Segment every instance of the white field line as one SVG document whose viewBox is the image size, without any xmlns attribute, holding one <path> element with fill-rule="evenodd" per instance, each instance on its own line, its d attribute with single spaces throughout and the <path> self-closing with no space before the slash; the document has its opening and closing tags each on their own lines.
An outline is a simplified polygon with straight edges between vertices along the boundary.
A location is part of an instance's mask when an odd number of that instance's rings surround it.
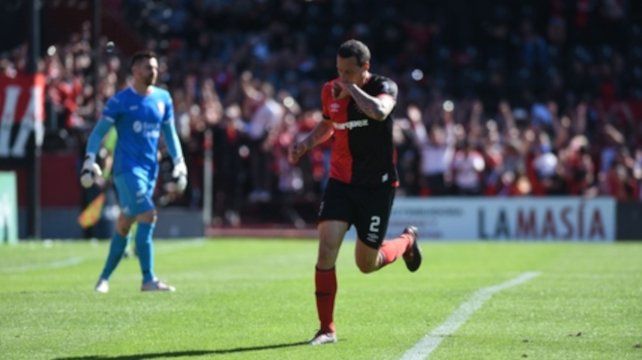
<svg viewBox="0 0 642 360">
<path fill-rule="evenodd" d="M 418 342 L 402 356 L 401 360 L 411 360 L 428 359 L 429 355 L 438 347 L 444 338 L 453 334 L 461 326 L 488 300 L 496 293 L 501 291 L 524 283 L 540 275 L 540 272 L 526 272 L 510 280 L 503 283 L 483 288 L 475 292 L 467 301 L 463 303 L 440 325 L 424 337 Z"/>
<path fill-rule="evenodd" d="M 68 267 L 77 265 L 84 261 L 84 257 L 71 257 L 64 259 L 45 263 L 37 264 L 28 264 L 20 266 L 11 267 L 5 268 L 0 268 L 0 273 L 24 272 L 27 271 L 47 269 L 56 269 Z"/>
<path fill-rule="evenodd" d="M 155 254 L 160 254 L 171 253 L 177 251 L 182 251 L 180 250 L 196 247 L 200 247 L 205 245 L 206 241 L 202 238 L 200 239 L 188 240 L 184 240 L 179 242 L 168 244 L 163 244 L 163 241 L 154 241 L 154 250 Z M 136 241 L 130 241 L 130 246 Z"/>
<path fill-rule="evenodd" d="M 47 269 L 58 269 L 77 265 L 83 262 L 86 259 L 82 257 L 71 257 L 69 258 L 63 259 L 45 263 L 35 263 L 3 268 L 0 268 L 0 273 L 14 273 L 38 270 Z M 186 248 L 197 247 L 203 246 L 205 243 L 205 239 L 197 239 L 193 240 L 187 240 L 181 243 L 161 245 L 159 248 L 155 249 L 155 253 L 170 253 L 182 250 Z"/>
</svg>

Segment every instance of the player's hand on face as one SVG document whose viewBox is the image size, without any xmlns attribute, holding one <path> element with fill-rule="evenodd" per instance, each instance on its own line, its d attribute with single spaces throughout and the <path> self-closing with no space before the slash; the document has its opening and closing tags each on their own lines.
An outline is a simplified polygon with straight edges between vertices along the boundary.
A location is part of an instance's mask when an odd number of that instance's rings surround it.
<svg viewBox="0 0 642 360">
<path fill-rule="evenodd" d="M 295 142 L 290 147 L 288 151 L 288 161 L 292 164 L 296 164 L 299 160 L 305 153 L 307 151 L 307 147 L 303 143 Z"/>
<path fill-rule="evenodd" d="M 80 180 L 81 184 L 84 188 L 89 188 L 96 183 L 100 183 L 102 175 L 102 171 L 99 165 L 97 165 L 93 156 L 87 155 L 84 160 L 81 172 Z"/>
<path fill-rule="evenodd" d="M 346 88 L 351 84 L 347 82 L 340 79 L 337 79 L 333 81 L 333 85 L 332 94 L 335 99 L 341 99 L 350 96 L 350 92 Z"/>
</svg>

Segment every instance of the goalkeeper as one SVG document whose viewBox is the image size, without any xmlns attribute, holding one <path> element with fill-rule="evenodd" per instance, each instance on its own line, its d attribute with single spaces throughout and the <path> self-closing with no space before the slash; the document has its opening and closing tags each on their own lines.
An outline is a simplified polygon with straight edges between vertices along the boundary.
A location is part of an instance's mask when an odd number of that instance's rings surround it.
<svg viewBox="0 0 642 360">
<path fill-rule="evenodd" d="M 92 186 L 96 178 L 101 176 L 101 171 L 95 160 L 102 139 L 112 126 L 116 128 L 118 139 L 114 156 L 113 179 L 117 192 L 121 211 L 111 243 L 107 260 L 95 288 L 97 292 L 105 293 L 109 291 L 109 278 L 121 259 L 128 242 L 128 234 L 133 223 L 138 222 L 135 238 L 142 275 L 141 291 L 175 291 L 174 287 L 168 285 L 155 277 L 152 236 L 156 220 L 156 210 L 152 199 L 159 168 L 157 155 L 159 138 L 162 131 L 174 166 L 172 176 L 176 182 L 177 191 L 183 192 L 187 184 L 187 170 L 174 123 L 173 107 L 170 94 L 165 90 L 154 86 L 158 75 L 158 61 L 156 55 L 150 52 L 139 52 L 132 57 L 130 68 L 133 80 L 131 86 L 115 94 L 107 103 L 103 111 L 103 115 L 94 128 L 88 140 L 86 154 L 81 173 L 81 182 L 84 187 Z"/>
</svg>

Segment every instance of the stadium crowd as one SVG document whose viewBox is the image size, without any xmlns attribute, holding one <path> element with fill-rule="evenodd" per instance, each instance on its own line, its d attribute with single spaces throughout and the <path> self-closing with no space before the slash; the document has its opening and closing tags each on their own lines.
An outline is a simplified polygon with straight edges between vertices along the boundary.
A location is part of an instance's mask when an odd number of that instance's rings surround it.
<svg viewBox="0 0 642 360">
<path fill-rule="evenodd" d="M 358 38 L 370 46 L 374 56 L 373 70 L 398 82 L 400 92 L 394 131 L 401 181 L 400 194 L 411 196 L 473 195 L 517 196 L 528 195 L 609 195 L 621 201 L 639 200 L 642 164 L 642 27 L 632 19 L 633 2 L 623 0 L 437 1 L 415 2 L 366 1 L 172 0 L 156 1 L 122 1 L 125 20 L 143 40 L 146 48 L 156 51 L 161 58 L 161 83 L 172 92 L 176 122 L 188 163 L 190 183 L 187 195 L 175 202 L 198 207 L 202 201 L 205 151 L 211 144 L 214 162 L 214 214 L 220 223 L 239 226 L 245 205 L 279 201 L 287 217 L 298 226 L 303 224 L 292 204 L 317 201 L 327 175 L 329 148 L 316 148 L 296 167 L 286 162 L 286 151 L 296 134 L 312 129 L 322 117 L 319 109 L 321 85 L 335 76 L 335 47 L 347 38 Z M 71 150 L 80 153 L 103 102 L 126 83 L 127 66 L 118 39 L 102 39 L 97 89 L 93 89 L 90 28 L 87 24 L 64 43 L 49 46 L 40 66 L 47 76 L 48 132 L 46 151 Z M 0 55 L 0 72 L 9 76 L 25 67 L 25 46 Z"/>
</svg>

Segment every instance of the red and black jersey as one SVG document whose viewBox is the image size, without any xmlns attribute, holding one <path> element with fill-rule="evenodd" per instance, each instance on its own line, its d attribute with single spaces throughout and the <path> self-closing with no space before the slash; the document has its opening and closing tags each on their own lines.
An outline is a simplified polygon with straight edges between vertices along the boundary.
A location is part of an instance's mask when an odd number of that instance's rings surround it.
<svg viewBox="0 0 642 360">
<path fill-rule="evenodd" d="M 332 95 L 333 80 L 324 84 L 322 91 L 322 105 L 323 115 L 326 120 L 332 121 L 334 129 L 332 148 L 330 177 L 345 183 L 357 185 L 372 186 L 378 186 L 386 184 L 397 187 L 398 179 L 396 167 L 396 156 L 392 138 L 393 120 L 391 114 L 382 121 L 372 119 L 360 110 L 351 97 L 336 99 Z M 376 97 L 383 94 L 391 95 L 396 101 L 398 90 L 396 83 L 388 78 L 371 73 L 370 79 L 363 85 L 362 90 L 368 94 Z"/>
</svg>

